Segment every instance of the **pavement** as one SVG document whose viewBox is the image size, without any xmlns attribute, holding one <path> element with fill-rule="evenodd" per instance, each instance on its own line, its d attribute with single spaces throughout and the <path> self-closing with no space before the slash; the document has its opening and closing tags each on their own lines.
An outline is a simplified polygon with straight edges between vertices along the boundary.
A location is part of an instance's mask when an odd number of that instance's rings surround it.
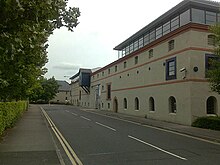
<svg viewBox="0 0 220 165">
<path fill-rule="evenodd" d="M 53 137 L 50 131 L 39 107 L 35 105 L 31 105 L 28 110 L 24 113 L 22 118 L 18 121 L 15 127 L 7 130 L 5 134 L 0 141 L 0 165 L 57 165 L 61 164 L 59 156 L 58 151 L 54 142 Z"/>
<path fill-rule="evenodd" d="M 35 105 L 30 105 L 29 110 L 24 113 L 23 117 L 19 120 L 14 128 L 7 130 L 5 135 L 0 141 L 0 164 L 3 165 L 54 165 L 63 164 L 62 158 L 60 154 L 57 146 L 52 134 L 44 117 L 39 106 Z M 198 128 L 177 124 L 161 121 L 132 116 L 126 114 L 116 113 L 109 111 L 98 110 L 92 109 L 82 109 L 84 110 L 99 114 L 121 119 L 126 120 L 137 123 L 167 130 L 195 137 L 195 138 L 199 138 L 217 143 L 220 145 L 220 131 L 211 130 Z"/>
</svg>

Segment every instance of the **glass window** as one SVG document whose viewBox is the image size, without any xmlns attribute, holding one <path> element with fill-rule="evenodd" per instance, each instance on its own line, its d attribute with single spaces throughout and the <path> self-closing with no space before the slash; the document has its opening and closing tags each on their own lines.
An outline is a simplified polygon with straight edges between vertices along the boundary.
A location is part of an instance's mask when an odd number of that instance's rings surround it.
<svg viewBox="0 0 220 165">
<path fill-rule="evenodd" d="M 138 41 L 137 39 L 134 43 L 134 51 L 138 49 Z"/>
<path fill-rule="evenodd" d="M 134 51 L 133 43 L 131 43 L 129 47 L 130 47 L 129 52 L 130 53 Z"/>
<path fill-rule="evenodd" d="M 179 16 L 176 17 L 171 20 L 171 31 L 172 31 L 178 28 L 179 26 Z"/>
<path fill-rule="evenodd" d="M 110 74 L 110 67 L 108 70 L 108 74 Z"/>
<path fill-rule="evenodd" d="M 150 42 L 154 41 L 155 39 L 155 30 L 154 30 L 150 32 Z"/>
<path fill-rule="evenodd" d="M 212 12 L 206 11 L 206 24 L 207 24 L 211 25 L 216 23 L 217 17 L 216 13 Z"/>
<path fill-rule="evenodd" d="M 107 98 L 108 100 L 111 99 L 111 84 L 107 84 Z"/>
<path fill-rule="evenodd" d="M 204 10 L 196 9 L 192 8 L 192 22 L 196 23 L 200 23 L 205 24 L 205 11 Z"/>
<path fill-rule="evenodd" d="M 153 49 L 149 50 L 149 58 L 152 58 L 153 56 Z"/>
<path fill-rule="evenodd" d="M 163 25 L 163 35 L 164 35 L 170 32 L 170 21 L 166 23 Z"/>
<path fill-rule="evenodd" d="M 139 48 L 143 47 L 143 38 L 142 36 L 139 40 Z"/>
<path fill-rule="evenodd" d="M 206 108 L 207 114 L 216 114 L 217 112 L 217 99 L 214 97 L 212 96 L 208 98 L 206 102 Z"/>
<path fill-rule="evenodd" d="M 156 39 L 160 38 L 162 35 L 162 26 L 161 26 L 157 28 L 156 31 Z"/>
<path fill-rule="evenodd" d="M 176 79 L 176 57 L 166 60 L 166 80 L 169 80 Z"/>
<path fill-rule="evenodd" d="M 144 46 L 148 44 L 150 41 L 150 37 L 149 33 L 145 35 L 144 38 Z"/>
<path fill-rule="evenodd" d="M 125 50 L 125 55 L 129 54 L 129 46 L 127 46 Z"/>
<path fill-rule="evenodd" d="M 181 14 L 180 15 L 180 26 L 182 26 L 190 22 L 190 10 L 188 10 L 186 11 Z"/>
<path fill-rule="evenodd" d="M 117 64 L 115 67 L 115 72 L 117 72 Z"/>
<path fill-rule="evenodd" d="M 125 47 L 122 51 L 122 58 L 125 54 Z"/>
<path fill-rule="evenodd" d="M 154 99 L 155 98 L 151 97 L 149 99 L 149 110 L 151 111 L 155 111 L 155 106 Z"/>
<path fill-rule="evenodd" d="M 104 70 L 102 73 L 102 76 L 104 76 Z"/>
</svg>

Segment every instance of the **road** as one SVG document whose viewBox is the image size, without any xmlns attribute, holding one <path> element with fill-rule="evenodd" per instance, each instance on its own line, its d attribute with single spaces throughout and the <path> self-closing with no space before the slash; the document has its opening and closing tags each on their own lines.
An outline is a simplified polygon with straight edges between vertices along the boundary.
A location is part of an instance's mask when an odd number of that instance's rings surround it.
<svg viewBox="0 0 220 165">
<path fill-rule="evenodd" d="M 75 107 L 67 106 L 54 105 L 52 106 L 43 106 L 43 108 L 54 123 L 63 136 L 68 142 L 78 157 L 84 165 L 220 165 L 220 145 L 210 143 L 162 130 L 157 129 L 143 125 L 125 121 L 97 114 L 88 110 L 81 110 Z"/>
</svg>

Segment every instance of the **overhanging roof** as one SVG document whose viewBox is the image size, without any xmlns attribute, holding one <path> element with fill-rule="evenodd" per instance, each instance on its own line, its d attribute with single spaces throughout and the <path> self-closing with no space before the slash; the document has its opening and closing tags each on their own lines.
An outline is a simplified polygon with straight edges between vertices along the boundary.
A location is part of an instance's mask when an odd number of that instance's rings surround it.
<svg viewBox="0 0 220 165">
<path fill-rule="evenodd" d="M 159 26 L 167 22 L 172 17 L 174 17 L 185 10 L 186 10 L 190 7 L 194 7 L 206 9 L 217 11 L 219 11 L 220 3 L 218 2 L 206 0 L 184 0 L 174 7 L 168 11 L 164 14 L 159 17 L 155 20 L 140 30 L 124 41 L 115 47 L 114 50 L 121 50 L 127 46 L 132 42 L 135 40 L 136 40 L 141 36 L 142 36 L 153 28 L 154 28 L 157 26 Z"/>
</svg>

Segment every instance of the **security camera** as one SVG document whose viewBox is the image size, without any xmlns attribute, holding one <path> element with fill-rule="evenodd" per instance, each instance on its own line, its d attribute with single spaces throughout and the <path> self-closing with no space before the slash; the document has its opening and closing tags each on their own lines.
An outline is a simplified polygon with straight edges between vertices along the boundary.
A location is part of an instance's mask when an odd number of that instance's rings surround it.
<svg viewBox="0 0 220 165">
<path fill-rule="evenodd" d="M 186 70 L 185 66 L 184 68 L 182 68 L 181 67 L 180 72 L 186 71 Z"/>
</svg>

